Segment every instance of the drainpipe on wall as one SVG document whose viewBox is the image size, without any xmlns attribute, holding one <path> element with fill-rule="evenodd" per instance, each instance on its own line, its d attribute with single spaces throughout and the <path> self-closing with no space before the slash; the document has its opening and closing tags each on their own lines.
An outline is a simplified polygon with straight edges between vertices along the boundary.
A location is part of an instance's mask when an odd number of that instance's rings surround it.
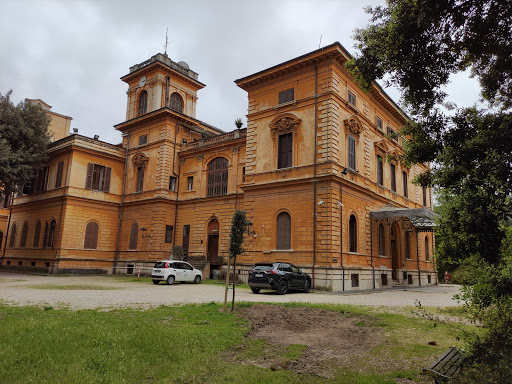
<svg viewBox="0 0 512 384">
<path fill-rule="evenodd" d="M 315 84 L 314 89 L 315 95 L 314 100 L 314 177 L 313 184 L 314 188 L 313 213 L 313 255 L 312 278 L 312 285 L 314 288 L 315 282 L 315 275 L 316 253 L 316 230 L 317 208 L 316 204 L 317 192 L 317 179 L 316 181 L 317 173 L 317 83 L 318 73 L 317 64 L 315 60 L 313 63 L 315 71 Z"/>
<path fill-rule="evenodd" d="M 181 164 L 178 164 L 178 172 L 176 184 L 176 198 L 175 213 L 174 224 L 173 243 L 173 247 L 175 244 L 176 240 L 177 226 L 176 228 L 177 222 L 178 206 L 179 198 L 180 182 Z"/>
<path fill-rule="evenodd" d="M 419 284 L 421 286 L 420 270 L 419 261 L 419 232 L 416 231 L 417 239 L 417 264 L 418 268 Z"/>
<path fill-rule="evenodd" d="M 417 250 L 417 264 L 418 272 L 419 286 L 423 285 L 421 283 L 421 274 L 419 261 L 418 248 Z M 407 233 L 406 231 L 406 235 L 407 237 Z"/>
<path fill-rule="evenodd" d="M 127 133 L 127 144 L 125 154 L 125 165 L 124 170 L 122 190 L 120 206 L 120 210 L 118 223 L 118 227 L 116 243 L 116 249 L 113 262 L 113 274 L 117 273 L 116 272 L 117 264 L 118 255 L 119 257 L 120 237 L 123 211 L 126 183 L 127 172 L 128 166 L 129 148 L 130 144 L 130 135 L 131 134 Z"/>
</svg>

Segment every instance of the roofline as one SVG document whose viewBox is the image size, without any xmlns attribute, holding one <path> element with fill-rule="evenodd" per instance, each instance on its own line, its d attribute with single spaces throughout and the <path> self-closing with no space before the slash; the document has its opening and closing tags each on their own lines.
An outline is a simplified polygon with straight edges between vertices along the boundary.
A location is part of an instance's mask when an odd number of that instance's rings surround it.
<svg viewBox="0 0 512 384">
<path fill-rule="evenodd" d="M 240 88 L 245 89 L 239 84 L 253 77 L 257 77 L 267 72 L 271 72 L 282 66 L 285 66 L 294 62 L 298 63 L 311 56 L 317 55 L 319 53 L 337 48 L 341 50 L 348 60 L 354 58 L 343 45 L 337 41 L 326 46 L 294 58 L 273 66 L 250 75 L 238 79 L 234 81 Z M 410 119 L 410 118 L 402 109 L 386 92 L 381 85 L 374 81 L 371 86 L 375 87 L 377 91 L 381 92 L 394 108 L 401 114 L 402 114 L 405 120 Z M 367 93 L 371 95 L 371 91 Z"/>
<path fill-rule="evenodd" d="M 118 124 L 114 125 L 114 128 L 119 130 L 122 126 L 126 125 L 130 125 L 137 122 L 149 117 L 150 118 L 156 118 L 160 114 L 165 111 L 170 112 L 180 118 L 192 121 L 203 125 L 213 130 L 219 132 L 217 133 L 222 134 L 226 133 L 226 132 L 216 127 L 194 118 L 179 112 L 169 107 L 163 107 L 156 110 L 136 117 Z"/>
</svg>

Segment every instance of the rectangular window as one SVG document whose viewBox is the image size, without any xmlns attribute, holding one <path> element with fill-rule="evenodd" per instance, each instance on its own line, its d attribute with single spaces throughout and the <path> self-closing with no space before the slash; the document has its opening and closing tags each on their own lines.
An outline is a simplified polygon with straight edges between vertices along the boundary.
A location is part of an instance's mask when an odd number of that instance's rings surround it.
<svg viewBox="0 0 512 384">
<path fill-rule="evenodd" d="M 279 136 L 278 141 L 278 169 L 292 167 L 292 156 L 293 138 L 292 133 L 288 133 Z"/>
<path fill-rule="evenodd" d="M 383 130 L 383 122 L 381 118 L 377 117 L 376 118 L 376 125 L 378 129 Z"/>
<path fill-rule="evenodd" d="M 388 126 L 387 129 L 387 133 L 391 139 L 397 142 L 398 142 L 398 133 L 394 131 L 391 127 Z"/>
<path fill-rule="evenodd" d="M 353 170 L 356 170 L 356 139 L 352 136 L 348 135 L 348 167 Z"/>
<path fill-rule="evenodd" d="M 173 233 L 173 226 L 169 225 L 166 225 L 165 238 L 165 243 L 172 243 Z"/>
<path fill-rule="evenodd" d="M 247 168 L 243 167 L 242 172 L 242 181 L 245 182 L 245 179 L 246 169 Z"/>
<path fill-rule="evenodd" d="M 355 108 L 356 104 L 356 98 L 355 94 L 354 94 L 350 91 L 348 91 L 348 103 L 354 106 Z"/>
<path fill-rule="evenodd" d="M 35 179 L 33 184 L 34 186 L 34 192 L 41 192 L 46 191 L 47 182 L 48 174 L 48 167 L 37 168 Z"/>
<path fill-rule="evenodd" d="M 292 88 L 287 90 L 279 92 L 279 104 L 281 104 L 295 100 L 294 99 L 294 89 Z"/>
<path fill-rule="evenodd" d="M 88 164 L 86 183 L 86 189 L 98 190 L 105 192 L 109 192 L 110 186 L 111 172 L 111 168 L 91 163 Z"/>
<path fill-rule="evenodd" d="M 404 197 L 408 198 L 408 176 L 406 172 L 402 172 L 403 178 L 403 193 Z"/>
<path fill-rule="evenodd" d="M 377 156 L 377 182 L 379 185 L 383 185 L 383 160 L 382 156 L 378 155 Z"/>
<path fill-rule="evenodd" d="M 188 184 L 188 191 L 192 191 L 193 189 L 193 176 L 191 176 L 187 178 Z"/>
<path fill-rule="evenodd" d="M 394 192 L 396 192 L 396 181 L 395 166 L 394 164 L 390 164 L 391 180 L 391 190 Z"/>
<path fill-rule="evenodd" d="M 144 175 L 144 168 L 143 166 L 139 166 L 138 168 L 137 166 L 137 179 L 136 190 L 137 192 L 141 192 L 143 191 Z"/>
<path fill-rule="evenodd" d="M 183 229 L 182 248 L 183 256 L 186 257 L 188 256 L 189 245 L 190 231 L 190 225 L 184 225 Z"/>
<path fill-rule="evenodd" d="M 388 278 L 387 274 L 381 274 L 381 278 L 382 284 L 383 286 L 387 286 L 388 284 Z"/>
<path fill-rule="evenodd" d="M 170 176 L 169 181 L 169 190 L 172 191 L 176 191 L 176 177 Z"/>
<path fill-rule="evenodd" d="M 139 145 L 142 145 L 147 144 L 147 135 L 141 135 L 143 136 L 139 136 Z"/>
<path fill-rule="evenodd" d="M 60 162 L 58 163 L 56 179 L 55 184 L 55 188 L 57 188 L 61 187 L 62 183 L 63 170 L 64 162 Z"/>
</svg>

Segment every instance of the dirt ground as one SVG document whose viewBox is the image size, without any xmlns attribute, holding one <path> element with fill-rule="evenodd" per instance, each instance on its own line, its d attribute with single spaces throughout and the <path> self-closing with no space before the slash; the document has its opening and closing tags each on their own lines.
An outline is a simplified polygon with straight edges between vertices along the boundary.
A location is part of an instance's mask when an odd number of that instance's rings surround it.
<svg viewBox="0 0 512 384">
<path fill-rule="evenodd" d="M 380 327 L 367 327 L 374 320 L 368 316 L 347 314 L 322 309 L 310 308 L 277 307 L 272 305 L 256 305 L 251 307 L 238 310 L 239 315 L 251 322 L 252 328 L 247 337 L 266 340 L 270 346 L 261 353 L 261 359 L 242 361 L 246 363 L 273 369 L 286 369 L 301 373 L 307 373 L 326 378 L 332 378 L 334 366 L 343 365 L 353 359 L 365 354 L 368 350 L 381 341 Z M 305 349 L 297 359 L 291 358 L 284 358 L 280 360 L 270 359 L 270 356 L 276 356 L 275 352 L 281 350 L 281 356 L 286 353 L 286 347 L 298 344 L 304 345 Z M 233 352 L 239 359 L 243 351 L 238 350 Z"/>
</svg>

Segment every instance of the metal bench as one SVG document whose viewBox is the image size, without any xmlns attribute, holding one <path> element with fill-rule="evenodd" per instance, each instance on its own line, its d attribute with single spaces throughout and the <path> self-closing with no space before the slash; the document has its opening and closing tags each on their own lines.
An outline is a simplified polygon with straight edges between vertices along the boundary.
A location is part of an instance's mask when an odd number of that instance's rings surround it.
<svg viewBox="0 0 512 384">
<path fill-rule="evenodd" d="M 440 358 L 428 367 L 423 369 L 424 373 L 428 374 L 434 378 L 436 384 L 449 381 L 456 375 L 457 375 L 465 359 L 465 352 L 459 348 L 455 347 L 450 347 Z"/>
</svg>

